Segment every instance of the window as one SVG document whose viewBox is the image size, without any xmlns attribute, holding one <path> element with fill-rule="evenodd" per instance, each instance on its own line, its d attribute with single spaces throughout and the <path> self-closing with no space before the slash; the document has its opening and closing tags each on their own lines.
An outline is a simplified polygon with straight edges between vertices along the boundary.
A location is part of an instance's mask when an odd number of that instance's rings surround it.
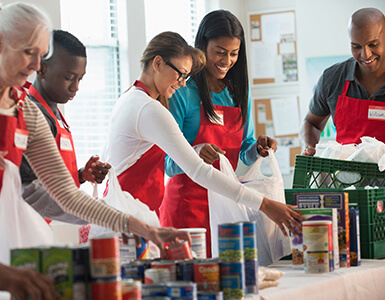
<svg viewBox="0 0 385 300">
<path fill-rule="evenodd" d="M 200 22 L 206 12 L 205 0 L 145 0 L 146 30 L 146 39 L 148 43 L 155 35 L 164 31 L 171 31 L 178 32 L 190 45 L 194 45 L 195 36 Z"/>
<path fill-rule="evenodd" d="M 62 28 L 74 34 L 87 48 L 87 65 L 86 74 L 80 84 L 80 88 L 74 100 L 64 105 L 65 117 L 70 125 L 74 140 L 78 166 L 84 166 L 92 154 L 99 154 L 103 148 L 107 131 L 110 114 L 116 101 L 122 92 L 121 83 L 122 73 L 121 48 L 119 36 L 120 30 L 125 31 L 124 26 L 120 26 L 121 22 L 119 11 L 125 11 L 125 7 L 120 7 L 125 1 L 111 0 L 63 0 L 61 4 L 62 18 Z M 89 11 L 92 6 L 92 13 L 88 13 L 86 20 L 84 12 Z M 77 9 L 73 9 L 76 5 Z"/>
</svg>

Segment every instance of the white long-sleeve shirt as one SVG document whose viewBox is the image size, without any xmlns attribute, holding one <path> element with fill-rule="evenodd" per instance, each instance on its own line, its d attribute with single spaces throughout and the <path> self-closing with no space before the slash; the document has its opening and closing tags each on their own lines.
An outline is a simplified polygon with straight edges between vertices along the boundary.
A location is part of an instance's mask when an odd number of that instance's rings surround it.
<svg viewBox="0 0 385 300">
<path fill-rule="evenodd" d="M 232 180 L 222 173 L 210 165 L 206 164 L 197 154 L 184 137 L 172 115 L 159 101 L 155 100 L 139 89 L 133 87 L 118 99 L 112 114 L 103 156 L 103 160 L 109 162 L 115 169 L 118 176 L 131 166 L 147 151 L 155 144 L 171 157 L 193 181 L 204 187 L 227 197 L 235 201 L 239 201 L 256 209 L 258 209 L 264 197 L 259 193 L 251 190 Z"/>
</svg>

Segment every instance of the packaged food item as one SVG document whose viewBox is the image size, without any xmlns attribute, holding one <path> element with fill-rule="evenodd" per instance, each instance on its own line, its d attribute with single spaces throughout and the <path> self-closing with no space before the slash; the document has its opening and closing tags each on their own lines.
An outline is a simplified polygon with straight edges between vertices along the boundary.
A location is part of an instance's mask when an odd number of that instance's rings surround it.
<svg viewBox="0 0 385 300">
<path fill-rule="evenodd" d="M 303 236 L 304 258 L 305 273 L 322 273 L 329 272 L 330 268 L 330 257 L 332 257 L 330 244 L 332 244 L 332 221 L 304 221 L 302 224 Z"/>
<path fill-rule="evenodd" d="M 221 288 L 223 292 L 224 299 L 231 299 L 238 300 L 242 299 L 245 295 L 245 269 L 244 262 L 221 262 Z"/>
<path fill-rule="evenodd" d="M 349 208 L 350 228 L 350 258 L 351 266 L 360 266 L 361 264 L 361 260 L 360 239 L 359 218 L 359 211 L 360 210 L 351 208 L 350 210 Z"/>
<path fill-rule="evenodd" d="M 190 245 L 189 244 L 187 241 L 183 241 L 183 242 L 173 245 L 168 246 L 166 249 L 167 254 L 168 258 L 172 260 L 177 259 L 191 259 L 193 258 Z"/>
<path fill-rule="evenodd" d="M 219 254 L 219 258 L 221 262 L 240 262 L 244 260 L 243 230 L 243 223 L 230 223 L 228 224 L 222 224 L 218 225 L 218 240 Z"/>
<path fill-rule="evenodd" d="M 153 269 L 165 269 L 169 270 L 170 274 L 169 282 L 170 281 L 176 281 L 176 262 L 172 260 L 162 260 L 160 261 L 156 261 L 152 262 L 151 267 Z"/>
<path fill-rule="evenodd" d="M 153 268 L 145 270 L 144 275 L 144 280 L 145 284 L 156 284 L 163 283 L 169 281 L 171 276 L 170 273 L 170 269 L 162 268 Z"/>
<path fill-rule="evenodd" d="M 166 292 L 167 296 L 173 299 L 194 300 L 198 299 L 197 298 L 197 287 L 196 283 L 185 281 L 179 281 L 175 282 L 170 282 L 166 283 Z"/>
<path fill-rule="evenodd" d="M 206 231 L 208 231 L 204 228 L 183 228 L 179 230 L 187 231 L 189 232 L 192 240 L 191 248 L 193 257 L 199 259 L 204 259 L 207 257 L 206 254 Z"/>
<path fill-rule="evenodd" d="M 124 279 L 126 280 L 122 280 L 122 300 L 141 300 L 142 298 L 142 289 L 141 287 L 142 285 L 140 281 L 135 281 L 131 279 Z"/>
<path fill-rule="evenodd" d="M 198 260 L 194 262 L 194 280 L 197 284 L 198 291 L 220 291 L 220 265 L 218 259 L 204 259 L 202 260 Z"/>
</svg>

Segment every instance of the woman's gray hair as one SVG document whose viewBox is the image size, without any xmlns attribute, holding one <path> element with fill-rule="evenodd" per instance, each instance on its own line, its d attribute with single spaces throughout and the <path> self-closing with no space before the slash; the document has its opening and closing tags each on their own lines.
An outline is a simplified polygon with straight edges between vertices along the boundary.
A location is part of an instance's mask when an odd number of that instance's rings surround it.
<svg viewBox="0 0 385 300">
<path fill-rule="evenodd" d="M 0 4 L 0 33 L 4 38 L 8 45 L 11 43 L 13 48 L 16 48 L 17 50 L 30 48 L 35 46 L 40 40 L 42 33 L 46 30 L 51 31 L 52 26 L 49 18 L 46 13 L 37 7 L 31 4 L 17 2 L 6 5 L 3 8 Z M 16 45 L 12 41 L 21 41 Z M 32 28 L 32 34 L 30 33 Z"/>
</svg>

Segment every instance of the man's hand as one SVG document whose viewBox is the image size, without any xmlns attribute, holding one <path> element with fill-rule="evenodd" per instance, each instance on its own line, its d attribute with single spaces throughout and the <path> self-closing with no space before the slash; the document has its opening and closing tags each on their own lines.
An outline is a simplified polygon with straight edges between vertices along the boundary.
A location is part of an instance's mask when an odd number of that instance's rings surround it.
<svg viewBox="0 0 385 300">
<path fill-rule="evenodd" d="M 276 140 L 264 135 L 262 135 L 258 137 L 257 144 L 257 149 L 260 156 L 264 157 L 268 156 L 268 151 L 270 148 L 274 150 L 275 153 L 277 149 L 277 142 Z"/>
<path fill-rule="evenodd" d="M 316 152 L 316 149 L 314 147 L 307 145 L 309 146 L 306 146 L 302 153 L 302 155 L 310 156 L 314 156 Z"/>
<path fill-rule="evenodd" d="M 97 155 L 93 156 L 92 156 L 86 164 L 85 167 L 79 170 L 79 177 L 80 183 L 85 183 L 83 182 L 88 181 L 92 183 L 102 183 L 104 179 L 108 173 L 108 171 L 111 167 L 111 165 L 107 163 L 103 163 L 99 161 L 100 157 Z"/>
<path fill-rule="evenodd" d="M 219 159 L 219 154 L 225 154 L 226 152 L 218 147 L 214 144 L 205 144 L 201 149 L 199 153 L 199 155 L 204 161 L 206 163 L 211 165 L 212 164 L 217 160 Z"/>
</svg>

